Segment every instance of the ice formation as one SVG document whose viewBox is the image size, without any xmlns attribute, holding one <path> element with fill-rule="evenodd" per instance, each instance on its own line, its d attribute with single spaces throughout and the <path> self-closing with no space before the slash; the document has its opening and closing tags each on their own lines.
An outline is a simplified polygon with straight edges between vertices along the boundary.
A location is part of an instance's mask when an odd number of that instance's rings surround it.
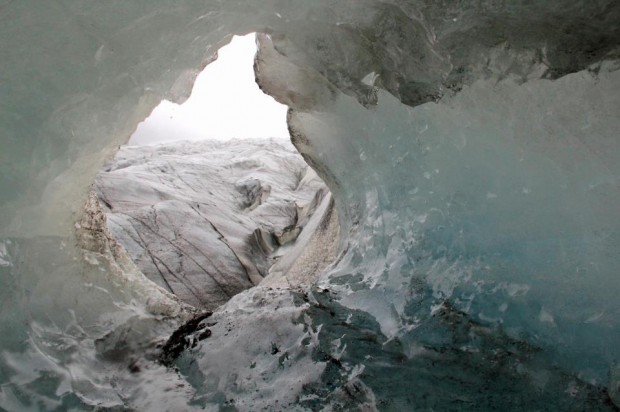
<svg viewBox="0 0 620 412">
<path fill-rule="evenodd" d="M 615 0 L 484 1 L 376 0 L 342 1 L 262 1 L 88 2 L 70 0 L 59 2 L 0 1 L 0 112 L 2 147 L 0 154 L 0 297 L 0 407 L 9 410 L 167 410 L 206 409 L 255 410 L 613 410 L 620 408 L 620 207 L 620 141 L 618 137 L 620 105 L 620 6 Z M 89 189 L 98 170 L 161 98 L 179 102 L 186 98 L 197 72 L 232 35 L 260 31 L 255 73 L 261 88 L 291 108 L 287 117 L 293 143 L 331 190 L 338 212 L 339 231 L 331 230 L 328 218 L 297 257 L 310 263 L 329 249 L 336 258 L 311 285 L 286 286 L 281 279 L 239 294 L 187 333 L 188 348 L 162 366 L 159 345 L 196 311 L 147 279 L 109 235 Z M 291 263 L 279 276 L 298 270 Z"/>
</svg>

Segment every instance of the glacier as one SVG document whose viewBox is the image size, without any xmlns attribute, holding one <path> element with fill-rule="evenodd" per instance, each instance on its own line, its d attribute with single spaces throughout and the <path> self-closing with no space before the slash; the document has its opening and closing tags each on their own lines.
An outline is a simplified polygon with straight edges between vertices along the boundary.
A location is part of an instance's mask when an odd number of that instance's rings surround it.
<svg viewBox="0 0 620 412">
<path fill-rule="evenodd" d="M 291 252 L 308 249 L 304 241 L 317 225 L 321 224 L 331 198 L 325 185 L 285 139 L 237 139 L 229 142 L 206 140 L 198 142 L 173 142 L 151 146 L 124 146 L 96 177 L 95 190 L 105 217 L 108 236 L 120 244 L 147 278 L 194 307 L 214 311 L 236 294 L 255 285 L 272 283 L 277 273 L 288 273 L 298 256 Z"/>
<path fill-rule="evenodd" d="M 618 138 L 620 105 L 620 6 L 614 1 L 553 0 L 541 2 L 517 0 L 447 1 L 414 0 L 302 1 L 83 1 L 67 0 L 43 2 L 0 0 L 0 194 L 0 409 L 17 410 L 617 410 L 620 406 L 620 207 L 620 142 Z M 331 190 L 339 228 L 333 231 L 331 216 L 313 228 L 313 235 L 272 280 L 237 294 L 207 317 L 148 279 L 106 229 L 106 219 L 91 188 L 98 172 L 162 98 L 179 103 L 187 98 L 196 75 L 235 34 L 260 33 L 254 68 L 259 87 L 290 108 L 287 119 L 292 143 Z M 189 346 L 162 363 L 161 347 L 181 327 Z"/>
</svg>

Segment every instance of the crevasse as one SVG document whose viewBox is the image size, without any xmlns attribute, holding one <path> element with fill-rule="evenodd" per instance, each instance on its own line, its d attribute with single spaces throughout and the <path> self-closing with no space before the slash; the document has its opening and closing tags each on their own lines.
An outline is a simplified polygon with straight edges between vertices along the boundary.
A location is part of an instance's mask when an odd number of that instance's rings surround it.
<svg viewBox="0 0 620 412">
<path fill-rule="evenodd" d="M 139 0 L 128 2 L 0 2 L 0 113 L 2 148 L 0 155 L 0 296 L 0 406 L 8 410 L 130 409 L 149 410 L 203 408 L 314 410 L 325 408 L 397 410 L 614 410 L 620 403 L 620 304 L 619 151 L 618 122 L 620 87 L 618 56 L 620 8 L 615 2 L 549 1 L 542 2 L 326 1 L 183 1 L 165 5 Z M 195 312 L 147 280 L 106 233 L 103 217 L 88 189 L 101 165 L 161 98 L 182 102 L 198 72 L 231 35 L 261 31 L 254 72 L 262 89 L 290 107 L 288 119 L 292 142 L 332 190 L 341 224 L 338 257 L 312 286 L 293 290 L 257 287 L 236 296 L 206 320 L 212 334 L 173 360 L 176 371 L 158 363 L 158 343 Z"/>
</svg>

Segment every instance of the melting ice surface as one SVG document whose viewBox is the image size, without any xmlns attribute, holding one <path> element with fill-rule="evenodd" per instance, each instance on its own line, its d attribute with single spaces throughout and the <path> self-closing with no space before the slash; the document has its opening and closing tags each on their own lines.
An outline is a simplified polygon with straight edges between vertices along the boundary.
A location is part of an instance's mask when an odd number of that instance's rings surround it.
<svg viewBox="0 0 620 412">
<path fill-rule="evenodd" d="M 1 103 L 0 296 L 0 407 L 9 410 L 174 410 L 197 409 L 336 410 L 615 410 L 620 403 L 620 275 L 619 141 L 620 83 L 618 60 L 620 8 L 615 1 L 476 2 L 376 1 L 353 2 L 181 2 L 165 6 L 144 0 L 116 6 L 106 2 L 48 2 L 34 6 L 24 2 L 0 2 Z M 297 288 L 256 287 L 237 295 L 189 332 L 189 347 L 161 364 L 161 343 L 197 312 L 148 280 L 104 232 L 105 221 L 88 189 L 102 163 L 162 98 L 180 102 L 186 98 L 198 70 L 233 33 L 263 32 L 254 71 L 261 88 L 291 108 L 287 119 L 293 143 L 330 188 L 338 208 L 340 231 L 338 258 L 310 286 Z M 325 257 L 319 242 L 304 255 L 308 262 Z"/>
</svg>

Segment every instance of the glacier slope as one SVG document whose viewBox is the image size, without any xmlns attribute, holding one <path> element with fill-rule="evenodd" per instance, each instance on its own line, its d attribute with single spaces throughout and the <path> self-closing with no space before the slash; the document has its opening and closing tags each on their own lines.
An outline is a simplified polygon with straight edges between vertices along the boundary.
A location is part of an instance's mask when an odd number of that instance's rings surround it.
<svg viewBox="0 0 620 412">
<path fill-rule="evenodd" d="M 108 229 L 113 237 L 123 246 L 142 272 L 152 281 L 194 307 L 213 311 L 237 293 L 260 283 L 273 265 L 291 247 L 327 192 L 326 187 L 287 141 L 254 139 L 225 142 L 209 141 L 160 144 L 156 146 L 124 146 L 97 177 L 95 187 L 106 216 Z"/>
</svg>

